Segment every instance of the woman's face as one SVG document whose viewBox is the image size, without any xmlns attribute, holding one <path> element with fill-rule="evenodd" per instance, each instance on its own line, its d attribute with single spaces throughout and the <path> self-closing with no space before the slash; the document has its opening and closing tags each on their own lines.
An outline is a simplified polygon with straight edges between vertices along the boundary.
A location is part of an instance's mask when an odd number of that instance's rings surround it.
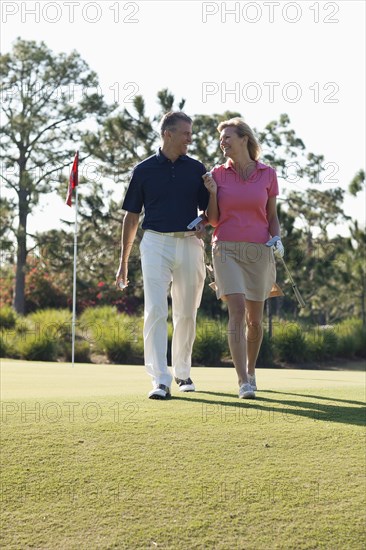
<svg viewBox="0 0 366 550">
<path fill-rule="evenodd" d="M 234 158 L 242 153 L 243 149 L 247 142 L 248 137 L 239 137 L 234 127 L 226 127 L 220 134 L 220 147 L 225 157 Z"/>
</svg>

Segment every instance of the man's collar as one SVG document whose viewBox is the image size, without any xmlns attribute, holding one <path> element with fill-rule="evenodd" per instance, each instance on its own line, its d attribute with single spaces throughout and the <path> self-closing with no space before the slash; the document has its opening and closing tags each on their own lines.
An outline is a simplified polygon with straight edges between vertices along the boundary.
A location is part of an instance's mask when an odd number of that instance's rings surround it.
<svg viewBox="0 0 366 550">
<path fill-rule="evenodd" d="M 159 147 L 156 152 L 156 156 L 157 160 L 160 164 L 165 162 L 169 160 L 164 154 L 161 149 L 161 147 Z M 189 157 L 186 155 L 181 155 L 176 159 L 183 160 L 187 160 Z"/>
</svg>

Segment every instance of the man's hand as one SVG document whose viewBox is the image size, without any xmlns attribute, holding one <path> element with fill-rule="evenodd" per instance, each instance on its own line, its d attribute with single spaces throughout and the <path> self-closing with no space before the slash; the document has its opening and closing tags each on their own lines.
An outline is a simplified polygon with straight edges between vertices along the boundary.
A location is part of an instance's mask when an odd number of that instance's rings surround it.
<svg viewBox="0 0 366 550">
<path fill-rule="evenodd" d="M 204 238 L 206 232 L 205 228 L 205 224 L 203 221 L 196 226 L 196 230 L 195 235 L 197 238 L 202 239 Z"/>
<path fill-rule="evenodd" d="M 129 281 L 128 280 L 128 263 L 121 263 L 116 274 L 116 287 L 121 291 L 128 286 Z"/>
</svg>

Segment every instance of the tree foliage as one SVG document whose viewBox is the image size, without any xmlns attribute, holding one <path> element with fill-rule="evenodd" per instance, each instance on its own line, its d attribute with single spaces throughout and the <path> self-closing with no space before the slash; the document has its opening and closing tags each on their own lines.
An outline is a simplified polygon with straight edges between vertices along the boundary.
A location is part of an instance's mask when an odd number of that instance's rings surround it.
<svg viewBox="0 0 366 550">
<path fill-rule="evenodd" d="M 76 51 L 66 54 L 54 55 L 43 42 L 27 41 L 18 38 L 14 45 L 12 52 L 0 56 L 0 66 L 2 109 L 5 121 L 1 130 L 3 148 L 1 153 L 2 171 L 1 177 L 6 187 L 12 191 L 16 201 L 18 224 L 16 232 L 17 250 L 17 266 L 14 304 L 17 311 L 21 313 L 25 312 L 24 286 L 27 254 L 27 220 L 42 195 L 53 191 L 57 181 L 56 174 L 60 175 L 62 169 L 69 165 L 75 149 L 75 143 L 79 143 L 84 132 L 81 124 L 88 116 L 97 120 L 107 113 L 108 109 L 100 95 L 94 91 L 98 81 L 96 73 L 92 71 Z"/>
<path fill-rule="evenodd" d="M 30 308 L 38 307 L 43 298 L 41 288 L 48 289 L 53 301 L 70 304 L 72 281 L 73 237 L 70 223 L 63 229 L 39 233 L 32 236 L 37 246 L 29 259 L 27 221 L 43 195 L 58 190 L 61 181 L 64 195 L 66 187 L 65 168 L 70 166 L 77 145 L 81 144 L 80 167 L 88 158 L 97 163 L 101 178 L 92 182 L 80 177 L 79 244 L 77 279 L 79 311 L 87 306 L 112 303 L 121 311 L 139 311 L 143 301 L 142 281 L 138 246 L 141 235 L 139 231 L 131 256 L 130 287 L 122 294 L 115 289 L 114 280 L 120 249 L 120 236 L 123 213 L 121 209 L 122 200 L 133 166 L 154 152 L 160 143 L 159 122 L 165 112 L 185 108 L 185 99 L 177 100 L 167 88 L 157 92 L 157 109 L 154 115 L 147 114 L 144 97 L 136 96 L 131 107 L 117 111 L 116 104 L 108 106 L 97 92 L 98 78 L 77 52 L 55 54 L 42 42 L 26 41 L 18 38 L 11 52 L 0 56 L 2 107 L 5 123 L 2 128 L 3 151 L 1 155 L 3 182 L 13 195 L 0 200 L 0 211 L 3 222 L 0 234 L 2 251 L 8 253 L 8 264 L 12 264 L 12 230 L 16 239 L 15 290 L 3 295 L 6 302 L 12 294 L 16 311 L 24 313 L 27 302 Z M 285 200 L 279 203 L 278 209 L 286 251 L 286 260 L 305 299 L 307 306 L 304 311 L 299 311 L 282 267 L 278 264 L 278 278 L 287 295 L 272 302 L 274 312 L 284 317 L 301 316 L 324 325 L 346 316 L 361 315 L 365 323 L 365 231 L 352 220 L 349 239 L 339 236 L 329 239 L 329 226 L 351 220 L 344 214 L 343 205 L 345 193 L 341 187 L 323 190 L 310 184 L 319 182 L 324 166 L 324 156 L 308 151 L 305 144 L 295 131 L 287 114 L 281 114 L 277 120 L 272 120 L 262 129 L 254 129 L 262 148 L 262 161 L 273 166 L 280 178 L 288 179 L 289 172 L 295 171 L 305 190 L 286 192 Z M 216 126 L 222 121 L 242 114 L 228 111 L 210 115 L 197 113 L 193 118 L 193 142 L 189 153 L 203 162 L 208 170 L 223 162 Z M 201 309 L 213 317 L 220 315 L 223 305 L 207 287 Z M 355 196 L 365 189 L 365 172 L 359 169 L 349 186 L 349 192 Z M 210 258 L 210 228 L 206 240 L 207 262 Z M 38 288 L 32 302 L 29 294 L 31 283 Z M 117 201 L 112 192 L 117 189 L 120 197 Z M 10 268 L 4 278 L 10 284 Z"/>
</svg>

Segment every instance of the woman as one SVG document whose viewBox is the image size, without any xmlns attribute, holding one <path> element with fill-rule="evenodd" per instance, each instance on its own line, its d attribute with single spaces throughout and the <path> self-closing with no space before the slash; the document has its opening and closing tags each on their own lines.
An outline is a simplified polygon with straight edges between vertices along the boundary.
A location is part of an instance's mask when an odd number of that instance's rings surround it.
<svg viewBox="0 0 366 550">
<path fill-rule="evenodd" d="M 259 162 L 260 147 L 250 127 L 239 117 L 219 123 L 220 145 L 227 162 L 203 176 L 205 185 L 211 195 L 206 213 L 209 223 L 215 227 L 213 235 L 213 261 L 217 291 L 217 297 L 227 301 L 229 317 L 228 326 L 228 341 L 239 384 L 239 398 L 255 398 L 256 385 L 255 366 L 263 336 L 262 323 L 264 304 L 276 279 L 276 271 L 272 248 L 268 248 L 265 244 L 272 236 L 281 236 L 276 206 L 276 195 L 278 195 L 278 184 L 275 170 Z M 283 257 L 284 250 L 282 243 L 278 239 L 275 252 Z"/>
</svg>

